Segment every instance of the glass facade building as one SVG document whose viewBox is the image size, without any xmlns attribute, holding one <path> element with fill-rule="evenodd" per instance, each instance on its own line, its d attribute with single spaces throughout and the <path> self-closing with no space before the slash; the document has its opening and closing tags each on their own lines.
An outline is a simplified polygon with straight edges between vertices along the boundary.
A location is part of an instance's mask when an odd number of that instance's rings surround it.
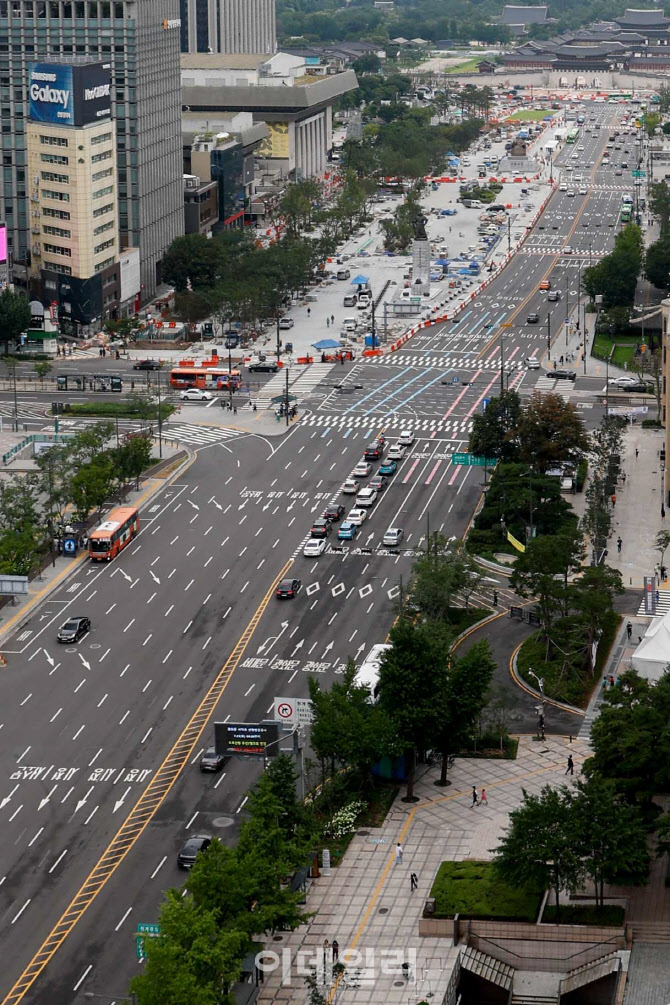
<svg viewBox="0 0 670 1005">
<path fill-rule="evenodd" d="M 28 64 L 47 57 L 93 56 L 111 64 L 112 119 L 116 122 L 117 140 L 116 154 L 120 247 L 139 247 L 143 300 L 150 297 L 160 279 L 160 259 L 172 240 L 183 232 L 183 188 L 182 173 L 179 0 L 0 0 L 0 122 L 2 134 L 3 177 L 0 192 L 0 217 L 7 221 L 9 246 L 14 262 L 25 262 L 30 252 L 29 181 L 27 174 L 26 124 L 28 113 Z"/>
</svg>

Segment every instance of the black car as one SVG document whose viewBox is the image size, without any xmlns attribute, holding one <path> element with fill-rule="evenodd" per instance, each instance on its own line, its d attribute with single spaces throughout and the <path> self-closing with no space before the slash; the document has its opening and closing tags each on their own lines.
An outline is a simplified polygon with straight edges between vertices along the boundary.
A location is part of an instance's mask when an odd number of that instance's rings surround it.
<svg viewBox="0 0 670 1005">
<path fill-rule="evenodd" d="M 199 766 L 201 772 L 218 772 L 224 766 L 228 759 L 225 755 L 217 753 L 216 747 L 210 747 L 205 750 L 200 759 Z"/>
<path fill-rule="evenodd" d="M 574 381 L 576 380 L 576 372 L 563 369 L 558 369 L 546 372 L 546 376 L 551 378 Z"/>
<path fill-rule="evenodd" d="M 311 527 L 310 534 L 311 538 L 325 538 L 330 534 L 332 529 L 330 521 L 323 517 L 315 519 Z"/>
<path fill-rule="evenodd" d="M 185 869 L 189 869 L 194 865 L 197 855 L 207 849 L 211 843 L 212 837 L 205 835 L 195 835 L 188 838 L 178 854 L 177 861 L 178 866 Z"/>
<path fill-rule="evenodd" d="M 322 515 L 324 519 L 330 522 L 337 522 L 343 517 L 346 511 L 344 506 L 339 504 L 335 504 L 333 505 L 329 505 L 324 511 Z"/>
<path fill-rule="evenodd" d="M 144 359 L 133 364 L 133 370 L 140 370 L 147 371 L 160 370 L 161 366 L 160 361 L 151 359 Z"/>
<path fill-rule="evenodd" d="M 281 582 L 277 588 L 276 593 L 277 598 L 282 599 L 294 598 L 301 589 L 302 585 L 301 581 L 297 579 L 286 579 Z"/>
<path fill-rule="evenodd" d="M 270 372 L 274 373 L 278 371 L 279 368 L 277 362 L 272 360 L 266 360 L 250 364 L 248 367 L 249 372 Z"/>
<path fill-rule="evenodd" d="M 528 314 L 527 319 L 527 323 L 530 324 L 539 323 L 539 314 L 534 312 Z"/>
<path fill-rule="evenodd" d="M 375 461 L 381 458 L 383 451 L 383 444 L 377 441 L 365 447 L 364 458 L 367 461 Z"/>
<path fill-rule="evenodd" d="M 76 617 L 68 619 L 60 628 L 57 635 L 57 641 L 63 643 L 71 643 L 76 642 L 90 631 L 91 627 L 90 619 L 87 617 Z"/>
</svg>

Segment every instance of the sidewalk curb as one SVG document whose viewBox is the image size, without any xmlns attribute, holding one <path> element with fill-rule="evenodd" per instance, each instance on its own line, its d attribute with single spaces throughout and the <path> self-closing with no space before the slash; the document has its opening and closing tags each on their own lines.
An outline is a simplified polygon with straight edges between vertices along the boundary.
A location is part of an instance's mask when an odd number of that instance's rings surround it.
<svg viewBox="0 0 670 1005">
<path fill-rule="evenodd" d="M 0 626 L 0 648 L 12 632 L 18 629 L 50 595 L 62 586 L 64 582 L 80 568 L 89 557 L 85 552 L 68 562 L 52 581 L 34 594 L 4 625 Z M 187 456 L 170 478 L 166 480 L 154 478 L 150 480 L 156 483 L 147 491 L 140 496 L 137 504 L 138 508 L 147 504 L 160 491 L 180 476 L 195 461 L 195 454 L 188 449 Z"/>
</svg>

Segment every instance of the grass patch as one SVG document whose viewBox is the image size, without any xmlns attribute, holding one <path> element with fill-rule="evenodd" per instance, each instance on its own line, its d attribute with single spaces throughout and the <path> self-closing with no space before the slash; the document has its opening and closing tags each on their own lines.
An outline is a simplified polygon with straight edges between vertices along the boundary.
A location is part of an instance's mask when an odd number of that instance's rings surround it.
<svg viewBox="0 0 670 1005">
<path fill-rule="evenodd" d="M 558 923 L 568 925 L 587 925 L 605 927 L 620 927 L 624 924 L 625 914 L 624 908 L 618 905 L 605 905 L 601 908 L 594 905 L 561 905 Z M 548 923 L 556 923 L 556 908 L 554 904 L 546 906 L 542 916 L 542 921 Z"/>
<path fill-rule="evenodd" d="M 96 402 L 76 403 L 71 405 L 69 414 L 115 418 L 141 418 L 155 421 L 158 417 L 158 404 L 144 403 L 139 407 L 127 402 L 119 401 L 117 402 Z M 166 402 L 161 402 L 161 415 L 163 420 L 167 419 L 175 410 L 174 406 Z"/>
<path fill-rule="evenodd" d="M 495 872 L 493 863 L 471 860 L 459 862 L 448 861 L 441 863 L 431 891 L 436 903 L 435 916 L 441 918 L 452 917 L 457 913 L 464 918 L 507 920 L 534 922 L 538 915 L 543 891 L 530 884 L 519 887 L 511 887 L 501 881 Z"/>
<path fill-rule="evenodd" d="M 599 332 L 594 339 L 592 351 L 593 356 L 604 361 L 608 359 L 614 345 L 614 352 L 611 360 L 612 364 L 624 369 L 632 369 L 635 358 L 635 349 L 641 340 L 639 335 L 634 336 L 616 335 L 614 344 L 608 335 Z"/>
<path fill-rule="evenodd" d="M 447 619 L 456 634 L 460 634 L 476 623 L 489 615 L 491 611 L 487 609 L 471 608 L 449 608 L 447 615 Z"/>
<path fill-rule="evenodd" d="M 517 120 L 530 121 L 541 121 L 547 117 L 553 115 L 554 113 L 545 109 L 521 109 L 514 113 L 507 118 L 506 121 L 513 121 Z"/>
<path fill-rule="evenodd" d="M 476 57 L 446 69 L 446 74 L 455 74 L 471 72 L 477 70 L 477 64 L 482 60 L 478 57 Z"/>
<path fill-rule="evenodd" d="M 458 757 L 474 759 L 516 759 L 518 751 L 518 739 L 507 736 L 502 737 L 502 745 L 498 735 L 492 734 L 485 734 L 477 738 L 475 749 L 465 749 L 458 752 Z"/>
<path fill-rule="evenodd" d="M 548 644 L 540 630 L 523 643 L 517 655 L 517 670 L 521 678 L 532 688 L 537 688 L 537 681 L 527 673 L 530 667 L 544 678 L 545 692 L 549 698 L 567 702 L 581 708 L 586 708 L 594 687 L 599 683 L 615 635 L 621 619 L 614 613 L 604 626 L 598 647 L 595 672 L 592 676 L 587 668 L 585 652 L 577 648 L 572 658 L 566 658 L 560 650 Z M 563 651 L 567 650 L 561 620 L 552 627 L 552 636 Z M 578 623 L 575 616 L 565 620 L 567 630 L 574 635 Z"/>
</svg>

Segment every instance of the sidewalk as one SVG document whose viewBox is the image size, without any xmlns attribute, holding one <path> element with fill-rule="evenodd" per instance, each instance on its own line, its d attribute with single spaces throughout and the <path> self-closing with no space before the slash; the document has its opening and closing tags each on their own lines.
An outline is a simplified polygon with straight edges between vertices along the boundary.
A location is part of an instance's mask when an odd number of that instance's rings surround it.
<svg viewBox="0 0 670 1005">
<path fill-rule="evenodd" d="M 303 977 L 296 973 L 296 953 L 303 952 L 302 973 L 322 962 L 324 940 L 339 942 L 339 961 L 347 964 L 346 951 L 355 949 L 362 957 L 354 957 L 336 989 L 330 981 L 323 989 L 329 1000 L 371 1005 L 406 1005 L 411 1001 L 443 1000 L 459 953 L 451 938 L 418 937 L 418 923 L 441 861 L 490 858 L 507 824 L 510 811 L 522 803 L 522 788 L 536 795 L 545 784 L 563 784 L 568 753 L 572 753 L 577 773 L 588 750 L 586 744 L 553 737 L 540 744 L 522 736 L 516 761 L 458 759 L 450 773 L 452 785 L 444 790 L 432 784 L 439 775 L 439 765 L 428 769 L 416 784 L 417 804 L 402 803 L 400 793 L 382 827 L 358 830 L 339 866 L 315 881 L 308 892 L 306 910 L 316 912 L 309 924 L 292 933 L 277 934 L 267 948 L 290 961 L 290 972 L 282 984 L 282 967 L 266 975 L 258 998 L 259 1005 L 302 1003 L 308 999 Z M 486 787 L 489 805 L 471 806 L 471 786 Z M 409 985 L 400 972 L 400 961 L 410 961 L 413 973 Z M 401 864 L 395 862 L 395 847 L 401 841 L 404 850 Z M 410 873 L 418 874 L 418 890 L 410 891 Z M 395 968 L 389 965 L 394 953 Z"/>
<path fill-rule="evenodd" d="M 41 574 L 29 583 L 27 595 L 17 598 L 14 606 L 9 604 L 0 610 L 0 645 L 4 645 L 11 633 L 15 631 L 51 593 L 58 589 L 71 574 L 88 563 L 88 552 L 81 552 L 76 558 L 55 557 L 55 564 L 47 566 Z M 128 493 L 126 505 L 141 507 L 146 505 L 166 484 L 166 480 L 179 471 L 185 470 L 192 461 L 192 457 L 188 457 L 173 468 L 169 466 L 157 475 L 142 481 L 139 491 L 133 489 Z M 172 448 L 164 444 L 163 457 L 177 456 L 181 451 L 177 448 Z"/>
</svg>

